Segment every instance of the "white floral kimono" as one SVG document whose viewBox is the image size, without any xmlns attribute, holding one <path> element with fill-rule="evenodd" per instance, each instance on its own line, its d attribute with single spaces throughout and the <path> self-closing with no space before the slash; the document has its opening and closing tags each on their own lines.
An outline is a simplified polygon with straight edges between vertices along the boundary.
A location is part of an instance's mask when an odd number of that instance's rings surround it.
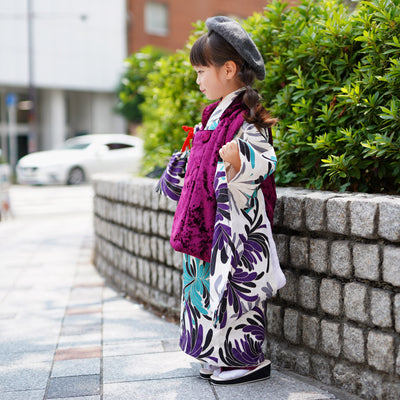
<svg viewBox="0 0 400 400">
<path fill-rule="evenodd" d="M 211 261 L 207 262 L 185 254 L 183 264 L 183 285 L 181 319 L 180 346 L 184 352 L 200 360 L 216 366 L 229 366 L 234 367 L 259 365 L 264 359 L 262 348 L 266 332 L 266 300 L 276 294 L 277 290 L 285 285 L 285 278 L 280 268 L 270 224 L 266 214 L 264 197 L 260 187 L 260 178 L 264 179 L 275 170 L 276 158 L 273 147 L 268 143 L 268 139 L 257 130 L 254 125 L 244 122 L 236 138 L 239 147 L 241 163 L 240 171 L 236 173 L 229 164 L 222 161 L 218 162 L 214 183 L 217 205 Z M 209 119 L 205 129 L 213 130 L 218 124 L 219 118 L 232 101 L 243 89 L 229 95 L 222 100 Z M 183 181 L 177 184 L 183 187 Z"/>
</svg>

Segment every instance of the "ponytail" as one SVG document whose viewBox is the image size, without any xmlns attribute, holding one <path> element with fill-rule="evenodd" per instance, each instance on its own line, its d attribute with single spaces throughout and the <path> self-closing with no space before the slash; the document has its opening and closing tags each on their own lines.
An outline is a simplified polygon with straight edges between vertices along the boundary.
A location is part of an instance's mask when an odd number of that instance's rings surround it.
<svg viewBox="0 0 400 400">
<path fill-rule="evenodd" d="M 251 85 L 254 81 L 256 76 L 254 70 L 249 67 L 247 63 L 244 63 L 239 73 L 239 77 L 246 87 L 245 94 L 244 92 L 243 102 L 248 109 L 249 109 L 249 113 L 245 117 L 246 122 L 253 124 L 261 131 L 267 129 L 271 127 L 277 122 L 277 118 L 272 118 L 270 112 L 265 109 L 261 103 L 261 97 L 257 91 L 253 89 Z"/>
</svg>

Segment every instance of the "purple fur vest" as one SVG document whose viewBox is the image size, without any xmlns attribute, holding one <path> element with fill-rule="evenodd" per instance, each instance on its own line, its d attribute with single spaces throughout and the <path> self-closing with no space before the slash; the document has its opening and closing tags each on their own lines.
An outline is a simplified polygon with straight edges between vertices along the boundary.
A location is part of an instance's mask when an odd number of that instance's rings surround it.
<svg viewBox="0 0 400 400">
<path fill-rule="evenodd" d="M 219 149 L 226 143 L 232 140 L 244 122 L 243 114 L 246 110 L 242 103 L 242 95 L 239 95 L 223 113 L 215 130 L 200 130 L 195 134 L 187 166 L 183 189 L 175 213 L 170 240 L 172 247 L 176 250 L 196 257 L 209 263 L 211 255 L 217 203 L 214 188 L 214 179 L 219 156 Z M 275 184 L 273 176 L 269 176 L 261 185 L 265 198 L 268 217 L 272 223 L 272 219 L 276 198 Z M 202 117 L 202 124 L 204 128 L 209 118 L 220 102 L 216 102 L 205 108 Z M 270 142 L 272 145 L 272 138 L 270 133 Z"/>
</svg>

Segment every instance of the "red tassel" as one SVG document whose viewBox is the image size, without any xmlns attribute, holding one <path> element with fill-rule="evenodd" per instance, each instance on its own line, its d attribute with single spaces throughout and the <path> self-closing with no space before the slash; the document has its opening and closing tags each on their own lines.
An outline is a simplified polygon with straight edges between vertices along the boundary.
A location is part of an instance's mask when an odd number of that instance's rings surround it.
<svg viewBox="0 0 400 400">
<path fill-rule="evenodd" d="M 184 152 L 187 148 L 190 149 L 191 149 L 191 140 L 193 139 L 194 133 L 194 127 L 182 126 L 183 130 L 185 130 L 188 134 L 184 142 L 182 147 L 181 152 Z"/>
</svg>

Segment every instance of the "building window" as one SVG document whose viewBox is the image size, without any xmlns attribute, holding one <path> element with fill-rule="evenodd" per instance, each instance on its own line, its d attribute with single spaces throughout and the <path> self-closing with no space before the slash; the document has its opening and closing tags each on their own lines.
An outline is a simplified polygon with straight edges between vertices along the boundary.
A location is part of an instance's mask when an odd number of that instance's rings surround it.
<svg viewBox="0 0 400 400">
<path fill-rule="evenodd" d="M 145 5 L 144 13 L 145 29 L 146 33 L 159 36 L 168 36 L 168 8 L 167 4 L 156 2 L 148 1 Z"/>
<path fill-rule="evenodd" d="M 32 101 L 30 100 L 28 95 L 24 94 L 20 94 L 18 97 L 19 102 L 18 100 L 17 117 L 18 123 L 29 123 L 31 109 L 33 106 Z"/>
</svg>

